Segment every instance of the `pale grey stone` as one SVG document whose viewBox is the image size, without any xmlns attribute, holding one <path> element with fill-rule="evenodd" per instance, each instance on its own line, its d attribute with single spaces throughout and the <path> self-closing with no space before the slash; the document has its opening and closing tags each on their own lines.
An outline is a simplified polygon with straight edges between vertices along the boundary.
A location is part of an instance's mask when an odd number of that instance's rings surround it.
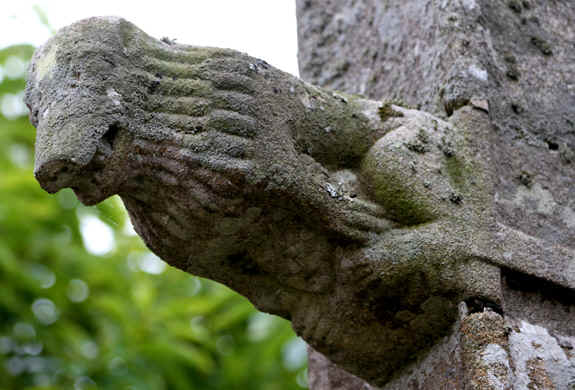
<svg viewBox="0 0 575 390">
<path fill-rule="evenodd" d="M 379 101 L 318 88 L 275 69 L 263 61 L 231 50 L 196 47 L 155 40 L 121 18 L 92 18 L 65 28 L 35 53 L 25 97 L 37 129 L 36 178 L 49 193 L 71 186 L 84 204 L 94 204 L 116 193 L 123 199 L 136 229 L 152 251 L 177 268 L 225 283 L 249 298 L 259 309 L 291 319 L 295 330 L 316 350 L 357 377 L 341 371 L 331 363 L 315 365 L 326 372 L 312 375 L 315 390 L 324 389 L 336 377 L 341 388 L 364 379 L 378 387 L 404 383 L 410 388 L 431 389 L 446 385 L 456 388 L 508 388 L 509 374 L 501 352 L 508 349 L 501 313 L 512 319 L 530 316 L 563 335 L 567 321 L 560 316 L 551 323 L 544 313 L 558 312 L 538 304 L 524 313 L 530 295 L 523 292 L 530 284 L 554 299 L 575 288 L 573 238 L 572 135 L 562 124 L 571 121 L 573 108 L 570 79 L 572 75 L 568 10 L 561 0 L 546 8 L 542 2 L 432 1 L 303 1 L 298 2 L 302 75 L 315 83 L 376 98 L 398 98 Z M 553 73 L 543 81 L 533 70 L 553 61 Z M 550 43 L 551 32 L 535 22 L 534 15 L 549 22 L 559 38 Z M 542 380 L 556 381 L 542 362 Z M 437 362 L 454 362 L 452 373 Z M 474 364 L 488 371 L 483 378 Z"/>
</svg>

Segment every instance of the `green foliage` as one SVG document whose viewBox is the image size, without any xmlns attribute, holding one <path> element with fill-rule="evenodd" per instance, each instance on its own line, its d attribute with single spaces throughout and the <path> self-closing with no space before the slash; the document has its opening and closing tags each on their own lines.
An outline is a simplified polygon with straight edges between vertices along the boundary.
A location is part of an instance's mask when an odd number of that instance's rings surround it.
<svg viewBox="0 0 575 390">
<path fill-rule="evenodd" d="M 24 87 L 23 65 L 30 58 L 33 48 L 29 46 L 16 46 L 0 51 L 0 67 L 4 76 L 0 84 L 0 283 L 0 389 L 200 389 L 300 389 L 305 368 L 301 356 L 301 347 L 286 321 L 256 312 L 248 301 L 222 286 L 167 267 L 144 248 L 139 238 L 130 232 L 125 212 L 118 198 L 111 198 L 97 207 L 87 208 L 78 203 L 71 190 L 64 190 L 54 196 L 44 193 L 33 178 L 32 169 L 34 129 L 29 123 L 21 106 L 21 92 Z M 109 231 L 113 235 L 113 248 L 104 254 L 96 255 L 87 251 L 84 239 L 89 243 L 101 241 Z M 95 222 L 104 232 L 90 235 L 87 225 Z"/>
</svg>

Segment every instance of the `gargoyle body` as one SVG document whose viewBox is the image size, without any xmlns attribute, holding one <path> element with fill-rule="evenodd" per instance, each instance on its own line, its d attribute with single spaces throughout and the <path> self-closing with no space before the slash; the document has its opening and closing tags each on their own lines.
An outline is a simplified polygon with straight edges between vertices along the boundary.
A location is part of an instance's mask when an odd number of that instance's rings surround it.
<svg viewBox="0 0 575 390">
<path fill-rule="evenodd" d="M 114 194 L 120 194 L 136 230 L 150 248 L 168 263 L 190 273 L 222 282 L 249 298 L 260 309 L 291 320 L 296 331 L 318 351 L 372 383 L 380 386 L 424 353 L 449 330 L 457 314 L 457 303 L 474 298 L 500 305 L 499 268 L 494 265 L 492 186 L 489 171 L 489 130 L 485 112 L 466 105 L 446 122 L 423 112 L 323 90 L 276 69 L 265 62 L 231 50 L 187 46 L 153 39 L 125 20 L 114 18 L 91 18 L 65 28 L 37 51 L 31 66 L 26 98 L 37 133 L 35 176 L 48 193 L 70 186 L 82 202 L 91 206 Z"/>
</svg>

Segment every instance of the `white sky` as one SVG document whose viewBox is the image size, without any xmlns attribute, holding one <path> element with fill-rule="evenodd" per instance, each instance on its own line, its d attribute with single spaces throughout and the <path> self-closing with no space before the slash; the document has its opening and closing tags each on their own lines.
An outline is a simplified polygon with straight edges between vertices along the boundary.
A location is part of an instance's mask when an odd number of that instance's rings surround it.
<svg viewBox="0 0 575 390">
<path fill-rule="evenodd" d="M 236 49 L 260 58 L 285 71 L 297 75 L 297 51 L 295 5 L 295 0 L 155 0 L 149 1 L 117 0 L 10 0 L 0 7 L 0 48 L 17 43 L 31 43 L 38 46 L 50 38 L 50 31 L 42 24 L 33 6 L 38 6 L 46 15 L 51 26 L 57 29 L 81 19 L 92 16 L 120 16 L 132 22 L 149 34 L 158 38 L 168 37 L 182 43 L 203 46 L 216 46 Z"/>
</svg>

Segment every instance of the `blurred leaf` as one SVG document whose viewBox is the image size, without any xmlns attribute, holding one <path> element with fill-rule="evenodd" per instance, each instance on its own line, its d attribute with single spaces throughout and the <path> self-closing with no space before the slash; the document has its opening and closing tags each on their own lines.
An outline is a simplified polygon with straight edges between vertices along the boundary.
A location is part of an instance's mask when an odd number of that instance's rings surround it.
<svg viewBox="0 0 575 390">
<path fill-rule="evenodd" d="M 37 5 L 33 5 L 33 9 L 36 13 L 42 25 L 43 25 L 54 35 L 55 31 L 49 22 L 49 20 L 46 14 L 41 7 Z"/>
<path fill-rule="evenodd" d="M 226 329 L 231 328 L 238 325 L 244 324 L 253 312 L 253 307 L 246 301 L 242 300 L 238 300 L 233 306 L 228 308 L 227 310 L 216 317 L 213 318 L 212 324 L 212 328 L 216 331 L 222 331 Z"/>
<path fill-rule="evenodd" d="M 1 50 L 0 51 L 0 64 L 3 64 L 6 60 L 8 58 L 12 56 L 17 56 L 24 60 L 29 60 L 32 56 L 34 52 L 35 48 L 30 45 L 23 44 L 21 45 L 16 45 L 10 46 Z"/>
</svg>

